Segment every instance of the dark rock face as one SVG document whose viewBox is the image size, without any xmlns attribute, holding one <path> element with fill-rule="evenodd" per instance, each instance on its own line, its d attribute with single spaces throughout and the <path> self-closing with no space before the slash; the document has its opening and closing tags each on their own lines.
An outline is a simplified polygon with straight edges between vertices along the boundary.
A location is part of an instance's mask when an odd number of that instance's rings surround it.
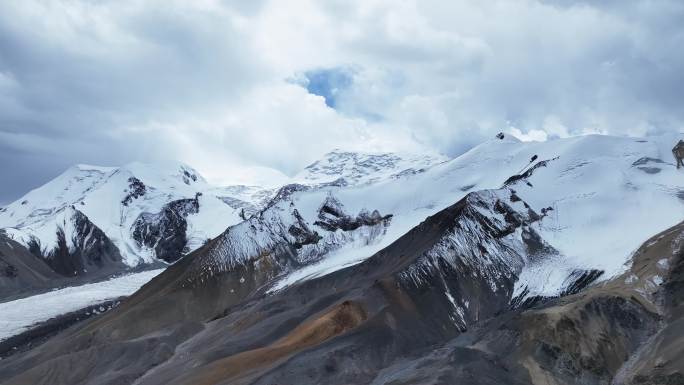
<svg viewBox="0 0 684 385">
<path fill-rule="evenodd" d="M 122 201 L 122 205 L 126 206 L 134 200 L 142 196 L 146 193 L 146 186 L 138 179 L 134 177 L 131 177 L 128 179 L 129 185 L 128 193 Z"/>
<path fill-rule="evenodd" d="M 339 229 L 345 231 L 351 231 L 363 226 L 373 226 L 383 223 L 387 223 L 392 219 L 392 214 L 383 216 L 376 210 L 372 212 L 365 211 L 361 211 L 357 216 L 353 218 L 345 213 L 343 206 L 338 200 L 330 195 L 319 209 L 318 220 L 313 224 L 328 231 L 335 231 Z"/>
<path fill-rule="evenodd" d="M 75 211 L 74 222 L 74 226 L 77 231 L 72 240 L 72 244 L 75 245 L 75 249 L 70 253 L 63 230 L 58 232 L 58 249 L 54 250 L 54 255 L 48 256 L 46 261 L 54 270 L 63 275 L 78 275 L 89 271 L 97 270 L 116 265 L 117 267 L 124 268 L 120 254 L 118 249 L 100 229 L 90 222 L 86 216 L 79 211 Z"/>
<path fill-rule="evenodd" d="M 296 223 L 292 225 L 288 228 L 288 233 L 295 238 L 294 247 L 298 249 L 305 245 L 316 244 L 322 237 L 316 232 L 311 230 L 299 213 L 296 209 L 292 212 L 296 219 Z"/>
<path fill-rule="evenodd" d="M 280 188 L 272 199 L 266 204 L 266 208 L 272 207 L 274 205 L 278 202 L 285 200 L 289 197 L 296 192 L 301 191 L 305 191 L 310 189 L 310 187 L 305 185 L 299 184 L 289 184 Z"/>
<path fill-rule="evenodd" d="M 154 249 L 156 257 L 162 259 L 168 262 L 174 262 L 181 258 L 183 254 L 187 252 L 186 248 L 187 240 L 186 236 L 187 226 L 186 216 L 199 212 L 199 195 L 194 198 L 177 200 L 169 203 L 158 213 L 144 213 L 139 216 L 132 226 L 133 239 L 137 241 L 139 245 Z"/>
<path fill-rule="evenodd" d="M 43 259 L 52 270 L 63 276 L 69 277 L 80 276 L 105 276 L 117 271 L 125 269 L 119 250 L 104 233 L 101 229 L 96 226 L 82 213 L 72 206 L 71 215 L 67 220 L 72 221 L 74 232 L 68 240 L 63 228 L 57 228 L 57 246 L 52 250 L 42 250 L 40 243 L 34 239 L 29 242 L 28 249 L 34 255 Z"/>
<path fill-rule="evenodd" d="M 552 159 L 542 160 L 537 162 L 522 173 L 514 175 L 510 177 L 504 182 L 503 186 L 510 186 L 520 181 L 525 181 L 534 174 L 535 171 L 542 167 L 546 167 L 550 161 L 557 159 L 556 157 Z M 537 159 L 536 155 L 532 158 L 531 162 L 533 162 Z M 525 183 L 530 184 L 529 181 Z"/>
<path fill-rule="evenodd" d="M 195 183 L 198 179 L 198 177 L 193 171 L 183 168 L 181 169 L 182 173 L 183 181 L 186 185 L 190 185 L 191 181 Z"/>
<path fill-rule="evenodd" d="M 570 276 L 566 279 L 567 283 L 564 287 L 566 288 L 561 294 L 561 296 L 565 296 L 578 293 L 594 282 L 603 275 L 604 271 L 592 269 L 593 270 L 576 270 L 572 272 Z"/>
<path fill-rule="evenodd" d="M 632 166 L 646 173 L 651 174 L 656 174 L 662 171 L 662 167 L 667 164 L 662 160 L 657 158 L 643 157 L 632 163 Z"/>
</svg>

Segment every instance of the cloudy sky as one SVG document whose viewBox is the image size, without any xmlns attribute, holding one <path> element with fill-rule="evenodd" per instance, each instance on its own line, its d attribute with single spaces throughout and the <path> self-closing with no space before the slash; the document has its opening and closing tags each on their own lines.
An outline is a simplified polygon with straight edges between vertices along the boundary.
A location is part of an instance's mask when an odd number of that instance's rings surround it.
<svg viewBox="0 0 684 385">
<path fill-rule="evenodd" d="M 453 156 L 502 130 L 533 141 L 589 133 L 640 136 L 684 129 L 684 1 L 565 0 L 439 1 L 424 0 L 242 1 L 119 1 L 85 0 L 81 1 L 4 1 L 0 3 L 0 203 L 7 203 L 53 177 L 74 163 L 117 165 L 135 160 L 154 161 L 178 160 L 190 164 L 214 182 L 273 180 L 280 173 L 291 175 L 332 148 L 374 151 L 434 151 Z"/>
</svg>

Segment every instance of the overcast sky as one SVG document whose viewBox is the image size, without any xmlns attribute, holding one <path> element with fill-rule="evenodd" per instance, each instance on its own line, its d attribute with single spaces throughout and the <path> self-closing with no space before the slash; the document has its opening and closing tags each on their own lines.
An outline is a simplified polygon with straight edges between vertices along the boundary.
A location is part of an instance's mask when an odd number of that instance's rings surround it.
<svg viewBox="0 0 684 385">
<path fill-rule="evenodd" d="M 252 181 L 274 178 L 276 171 L 291 175 L 332 148 L 367 150 L 435 151 L 454 156 L 501 131 L 536 140 L 589 133 L 640 136 L 684 129 L 684 1 L 570 1 L 393 0 L 285 1 L 116 1 L 88 0 L 80 1 L 0 1 L 0 203 L 6 203 L 55 176 L 74 163 L 117 165 L 133 161 L 179 160 L 193 166 L 215 182 Z"/>
</svg>

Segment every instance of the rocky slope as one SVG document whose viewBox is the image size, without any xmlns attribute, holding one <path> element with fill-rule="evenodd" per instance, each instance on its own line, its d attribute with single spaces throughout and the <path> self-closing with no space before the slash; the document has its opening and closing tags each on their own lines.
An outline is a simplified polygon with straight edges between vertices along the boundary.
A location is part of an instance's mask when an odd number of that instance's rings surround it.
<svg viewBox="0 0 684 385">
<path fill-rule="evenodd" d="M 384 381 L 399 384 L 429 383 L 506 384 L 677 384 L 684 383 L 683 336 L 678 330 L 684 320 L 681 310 L 682 292 L 682 280 L 684 225 L 680 224 L 649 239 L 633 255 L 631 268 L 619 276 L 569 296 L 545 301 L 532 308 L 514 310 L 477 325 L 459 338 L 448 341 L 444 345 L 410 361 L 384 370 Z"/>
<path fill-rule="evenodd" d="M 45 288 L 52 287 L 55 281 L 60 279 L 60 276 L 53 271 L 45 262 L 43 259 L 39 258 L 32 254 L 22 245 L 8 237 L 4 232 L 0 231 L 0 291 L 7 297 L 11 296 L 23 291 L 27 288 Z"/>
</svg>

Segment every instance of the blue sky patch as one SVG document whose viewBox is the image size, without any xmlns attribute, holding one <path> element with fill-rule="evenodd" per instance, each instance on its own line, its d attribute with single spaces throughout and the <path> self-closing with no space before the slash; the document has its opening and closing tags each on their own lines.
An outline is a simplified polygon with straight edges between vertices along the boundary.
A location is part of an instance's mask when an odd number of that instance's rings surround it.
<svg viewBox="0 0 684 385">
<path fill-rule="evenodd" d="M 309 70 L 304 73 L 304 79 L 300 84 L 307 89 L 308 92 L 312 94 L 322 96 L 325 100 L 326 105 L 332 108 L 336 108 L 339 95 L 346 89 L 352 86 L 353 82 L 353 72 L 346 68 L 338 67 L 334 68 Z"/>
</svg>

